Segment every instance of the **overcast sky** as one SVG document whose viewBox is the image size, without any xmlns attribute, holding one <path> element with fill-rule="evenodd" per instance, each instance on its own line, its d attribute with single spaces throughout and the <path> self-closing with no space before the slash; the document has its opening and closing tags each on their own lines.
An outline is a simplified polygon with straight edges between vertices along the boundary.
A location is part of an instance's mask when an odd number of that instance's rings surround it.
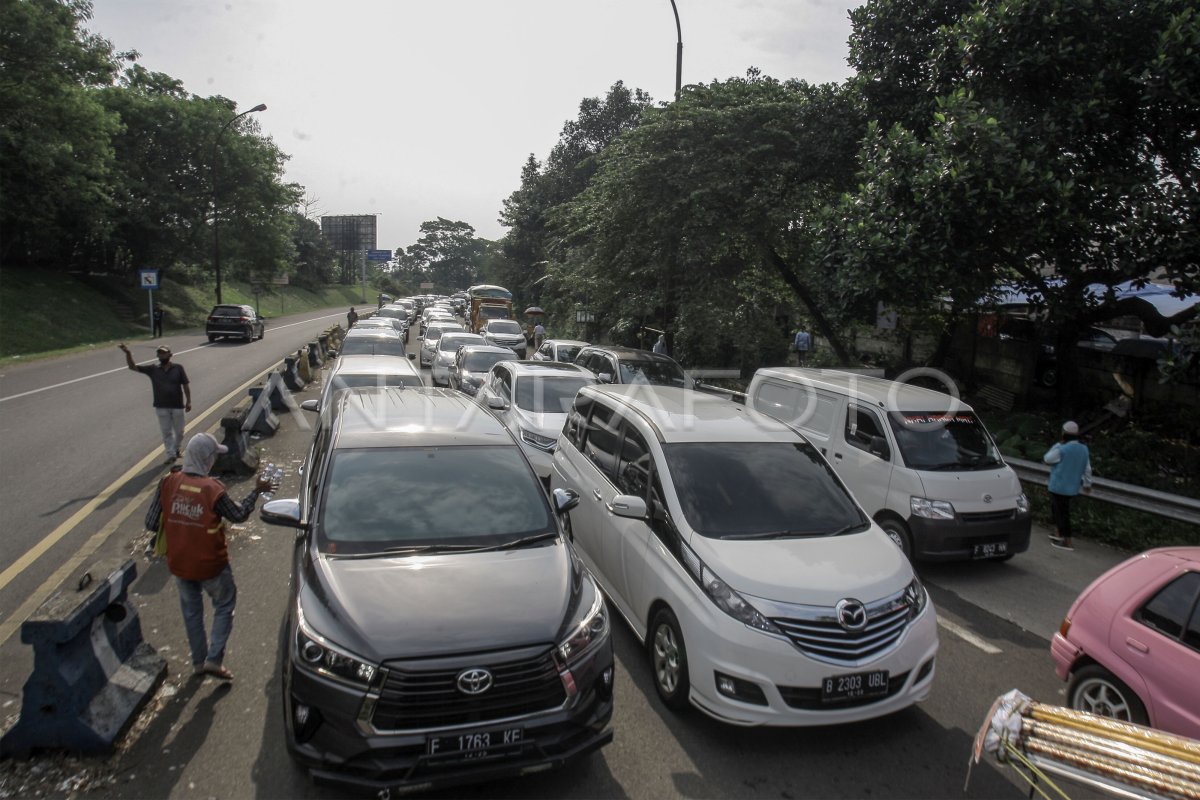
<svg viewBox="0 0 1200 800">
<path fill-rule="evenodd" d="M 497 221 L 503 200 L 519 186 L 520 169 L 530 152 L 543 161 L 584 97 L 603 96 L 616 80 L 648 92 L 658 102 L 674 95 L 676 31 L 669 0 L 154 0 L 97 0 L 89 29 L 111 40 L 118 50 L 139 50 L 143 67 L 179 78 L 192 94 L 228 96 L 243 110 L 264 102 L 269 109 L 255 116 L 265 132 L 289 155 L 287 178 L 305 186 L 321 214 L 379 213 L 379 248 L 407 247 L 418 238 L 420 223 L 440 216 L 470 223 L 482 238 L 499 239 L 505 230 Z M 814 83 L 843 80 L 852 73 L 846 63 L 850 0 L 677 0 L 683 35 L 683 83 L 701 83 L 743 75 L 751 65 L 776 79 L 800 78 Z"/>
</svg>

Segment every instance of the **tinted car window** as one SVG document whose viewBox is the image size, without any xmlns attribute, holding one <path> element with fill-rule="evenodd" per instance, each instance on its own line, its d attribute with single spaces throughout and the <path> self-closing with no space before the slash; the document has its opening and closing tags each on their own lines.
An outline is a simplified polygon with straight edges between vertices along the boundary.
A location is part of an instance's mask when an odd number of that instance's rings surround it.
<svg viewBox="0 0 1200 800">
<path fill-rule="evenodd" d="M 554 377 L 524 376 L 517 379 L 516 403 L 521 409 L 538 413 L 567 413 L 576 394 L 584 386 L 595 382 L 582 377 Z"/>
<path fill-rule="evenodd" d="M 559 345 L 557 353 L 557 361 L 568 363 L 573 363 L 582 346 L 570 345 Z"/>
<path fill-rule="evenodd" d="M 872 412 L 854 404 L 849 404 L 845 429 L 845 440 L 849 445 L 859 449 L 869 451 L 873 437 L 884 437 L 880 421 Z"/>
<path fill-rule="evenodd" d="M 516 447 L 461 446 L 346 449 L 335 451 L 325 486 L 318 527 L 322 551 L 334 553 L 377 552 L 388 546 L 463 544 L 491 545 L 555 528 L 542 488 Z M 478 509 L 467 526 L 462 523 L 463 508 Z M 401 489 L 406 500 L 402 513 L 397 511 L 395 499 Z"/>
<path fill-rule="evenodd" d="M 404 342 L 401 338 L 366 336 L 362 337 L 347 337 L 343 340 L 339 355 L 384 355 L 406 357 L 406 350 Z"/>
<path fill-rule="evenodd" d="M 511 334 L 522 334 L 523 332 L 519 323 L 509 320 L 492 320 L 487 325 L 487 330 L 492 333 Z"/>
<path fill-rule="evenodd" d="M 594 404 L 585 442 L 585 454 L 599 470 L 611 478 L 615 475 L 616 450 L 618 439 L 615 415 L 612 409 L 600 403 Z"/>
<path fill-rule="evenodd" d="M 625 433 L 618 462 L 616 485 L 622 493 L 646 498 L 652 458 L 644 437 L 636 430 L 625 424 Z"/>
<path fill-rule="evenodd" d="M 675 363 L 668 361 L 649 361 L 623 360 L 619 362 L 620 376 L 620 382 L 624 384 L 649 384 L 687 388 L 687 382 L 683 370 Z"/>
<path fill-rule="evenodd" d="M 216 306 L 211 313 L 211 316 L 226 317 L 239 317 L 244 316 L 253 317 L 252 310 L 244 308 L 240 306 Z"/>
<path fill-rule="evenodd" d="M 895 434 L 900 452 L 906 464 L 916 469 L 986 469 L 1000 464 L 999 454 L 985 428 L 972 413 L 945 414 L 938 412 L 923 413 L 905 412 L 893 412 L 888 415 L 889 422 Z"/>
<path fill-rule="evenodd" d="M 1180 638 L 1186 624 L 1194 611 L 1200 587 L 1200 573 L 1188 572 L 1172 581 L 1164 587 L 1149 601 L 1145 604 L 1139 614 L 1139 621 L 1171 638 Z"/>
<path fill-rule="evenodd" d="M 564 435 L 568 441 L 572 442 L 578 449 L 582 450 L 587 421 L 593 402 L 590 398 L 578 394 L 575 399 L 564 427 Z"/>
<path fill-rule="evenodd" d="M 685 517 L 696 533 L 713 538 L 751 538 L 768 534 L 799 536 L 822 536 L 865 524 L 866 520 L 815 449 L 807 443 L 771 442 L 721 442 L 713 443 L 677 443 L 664 445 L 667 468 Z"/>
</svg>

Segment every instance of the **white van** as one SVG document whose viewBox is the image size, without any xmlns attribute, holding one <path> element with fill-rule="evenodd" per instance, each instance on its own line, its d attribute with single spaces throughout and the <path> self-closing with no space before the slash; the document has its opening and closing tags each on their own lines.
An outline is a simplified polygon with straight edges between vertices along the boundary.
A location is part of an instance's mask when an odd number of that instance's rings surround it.
<svg viewBox="0 0 1200 800">
<path fill-rule="evenodd" d="M 1028 549 L 1031 529 L 1030 505 L 1013 470 L 1005 464 L 996 445 L 972 408 L 951 395 L 907 384 L 840 371 L 781 367 L 758 369 L 748 389 L 746 405 L 793 425 L 819 449 L 870 515 L 912 560 L 1005 559 Z"/>
</svg>

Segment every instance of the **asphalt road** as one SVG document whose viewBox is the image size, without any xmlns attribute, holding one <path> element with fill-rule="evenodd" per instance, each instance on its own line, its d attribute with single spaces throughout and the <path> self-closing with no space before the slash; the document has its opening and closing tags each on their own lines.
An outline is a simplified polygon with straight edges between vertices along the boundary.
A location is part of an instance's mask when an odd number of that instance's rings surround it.
<svg viewBox="0 0 1200 800">
<path fill-rule="evenodd" d="M 1062 702 L 1062 686 L 1053 673 L 1047 642 L 1071 599 L 1094 577 L 1124 556 L 1080 541 L 1074 554 L 1052 550 L 1039 532 L 1031 551 L 1005 563 L 960 564 L 923 568 L 942 627 L 935 685 L 928 702 L 888 718 L 846 726 L 816 729 L 741 729 L 714 722 L 695 710 L 673 714 L 657 700 L 644 652 L 623 621 L 613 625 L 617 665 L 613 744 L 567 770 L 441 793 L 437 797 L 772 798 L 831 797 L 1020 798 L 1028 792 L 1011 771 L 985 762 L 974 768 L 964 793 L 971 742 L 994 698 L 1013 687 L 1050 704 Z M 146 639 L 166 657 L 171 669 L 166 683 L 117 756 L 81 762 L 91 776 L 93 798 L 306 798 L 354 796 L 337 788 L 313 786 L 288 758 L 281 739 L 280 634 L 284 616 L 293 537 L 288 530 L 265 526 L 255 517 L 232 532 L 231 555 L 239 587 L 238 613 L 226 663 L 237 677 L 231 686 L 191 677 L 174 586 L 162 563 L 137 557 L 141 575 L 131 590 Z M 295 343 L 269 329 L 265 345 L 202 348 L 179 357 L 191 368 L 230 373 L 226 389 L 205 387 L 204 407 L 313 336 L 299 334 Z M 144 491 L 165 469 L 157 458 L 114 494 L 104 513 L 111 519 L 125 515 L 96 551 L 94 558 L 141 553 Z M 119 475 L 153 449 L 157 438 L 146 386 L 122 368 L 119 382 L 98 383 L 118 392 L 132 383 L 126 424 L 147 427 L 145 435 L 127 432 L 141 447 L 126 446 L 123 454 L 80 457 L 82 471 Z M 286 467 L 281 496 L 291 496 L 308 438 L 307 425 L 298 413 L 284 415 L 277 435 L 258 442 L 264 456 Z M 7 714 L 14 713 L 31 659 L 15 637 L 0 644 L 0 690 Z M 6 374 L 0 385 L 5 440 L 12 426 L 7 398 L 15 393 Z M 80 488 L 73 506 L 28 511 L 29 519 L 42 519 L 50 509 L 62 519 L 90 495 Z M 261 367 L 233 364 L 230 359 L 262 349 Z M 227 480 L 235 500 L 249 490 L 250 479 Z M 295 399 L 318 396 L 313 384 Z M 5 463 L 5 475 L 21 472 Z M 1072 788 L 1071 797 L 1092 796 Z M 319 320 L 319 329 L 337 320 Z"/>
</svg>

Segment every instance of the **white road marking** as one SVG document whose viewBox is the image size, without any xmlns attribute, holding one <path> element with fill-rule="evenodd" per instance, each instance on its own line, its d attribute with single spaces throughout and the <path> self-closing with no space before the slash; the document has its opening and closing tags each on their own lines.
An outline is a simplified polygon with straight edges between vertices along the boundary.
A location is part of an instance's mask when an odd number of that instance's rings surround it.
<svg viewBox="0 0 1200 800">
<path fill-rule="evenodd" d="M 938 625 L 953 634 L 986 653 L 990 655 L 995 655 L 1002 652 L 1000 649 L 962 627 L 948 620 L 941 616 L 939 616 L 937 621 Z"/>
<path fill-rule="evenodd" d="M 11 400 L 70 385 L 76 383 L 128 370 L 128 366 L 122 366 L 117 368 L 28 391 L 9 396 L 0 397 L 0 403 Z M 338 313 L 273 328 L 272 330 L 281 330 L 299 325 L 305 325 L 317 320 L 333 316 L 342 316 Z M 173 353 L 174 357 L 212 346 L 212 343 L 205 343 L 196 347 Z M 157 359 L 150 359 L 142 362 L 134 362 L 140 364 L 154 364 Z"/>
</svg>

